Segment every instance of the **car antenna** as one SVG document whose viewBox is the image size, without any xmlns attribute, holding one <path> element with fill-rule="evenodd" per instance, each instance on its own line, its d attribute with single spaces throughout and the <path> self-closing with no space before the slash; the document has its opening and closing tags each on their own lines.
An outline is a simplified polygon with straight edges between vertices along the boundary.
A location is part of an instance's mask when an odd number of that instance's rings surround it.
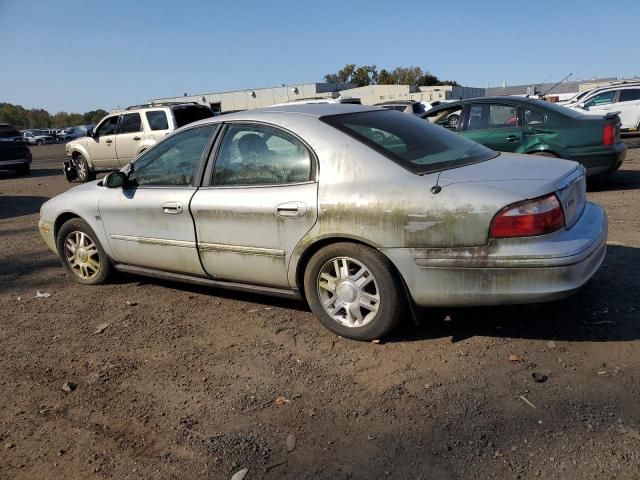
<svg viewBox="0 0 640 480">
<path fill-rule="evenodd" d="M 544 92 L 544 93 L 540 95 L 543 97 L 549 92 L 562 82 L 569 78 L 571 75 L 572 77 L 572 73 L 570 73 Z"/>
<path fill-rule="evenodd" d="M 442 172 L 441 170 L 438 174 L 436 182 L 437 183 L 433 186 L 432 186 L 430 190 L 433 195 L 438 194 L 442 189 L 442 188 L 439 184 L 439 182 L 440 176 Z"/>
</svg>

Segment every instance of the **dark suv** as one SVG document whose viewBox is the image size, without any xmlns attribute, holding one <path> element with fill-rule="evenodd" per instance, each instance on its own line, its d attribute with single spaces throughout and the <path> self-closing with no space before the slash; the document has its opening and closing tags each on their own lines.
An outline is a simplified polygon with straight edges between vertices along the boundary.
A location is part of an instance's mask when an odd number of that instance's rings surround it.
<svg viewBox="0 0 640 480">
<path fill-rule="evenodd" d="M 0 124 L 0 169 L 7 169 L 14 170 L 17 175 L 26 175 L 29 173 L 32 160 L 32 154 L 24 140 L 22 134 L 15 128 L 7 124 Z"/>
</svg>

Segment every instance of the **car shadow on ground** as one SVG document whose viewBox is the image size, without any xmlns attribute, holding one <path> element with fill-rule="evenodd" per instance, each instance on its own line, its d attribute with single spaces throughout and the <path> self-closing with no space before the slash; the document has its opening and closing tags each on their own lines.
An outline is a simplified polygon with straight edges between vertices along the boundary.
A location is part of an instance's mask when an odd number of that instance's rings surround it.
<svg viewBox="0 0 640 480">
<path fill-rule="evenodd" d="M 10 196 L 0 195 L 0 220 L 4 220 L 31 214 L 38 213 L 42 204 L 48 200 L 48 197 L 36 196 Z"/>
<path fill-rule="evenodd" d="M 25 176 L 17 176 L 14 171 L 10 170 L 0 170 L 0 180 L 8 179 L 18 179 L 34 177 L 44 177 L 49 176 L 62 175 L 62 168 L 36 168 L 31 170 L 29 174 Z"/>
<path fill-rule="evenodd" d="M 640 323 L 638 317 L 640 310 L 640 298 L 637 294 L 640 285 L 632 267 L 640 263 L 640 248 L 610 245 L 603 265 L 597 274 L 584 286 L 573 295 L 563 300 L 543 304 L 485 307 L 423 309 L 419 311 L 418 318 L 420 325 L 416 327 L 408 322 L 390 335 L 386 342 L 422 341 L 432 338 L 450 337 L 453 343 L 477 336 L 483 336 L 537 340 L 588 341 L 592 342 L 640 340 Z"/>
<path fill-rule="evenodd" d="M 436 338 L 451 337 L 452 343 L 478 336 L 547 340 L 582 341 L 628 341 L 640 339 L 640 323 L 636 319 L 640 311 L 640 297 L 631 293 L 639 291 L 640 285 L 628 265 L 640 265 L 640 249 L 610 244 L 605 262 L 598 273 L 581 289 L 572 296 L 564 300 L 543 304 L 488 307 L 448 308 L 434 308 L 420 309 L 416 312 L 418 324 L 408 315 L 406 320 L 383 341 L 387 343 L 425 341 Z M 272 297 L 143 277 L 127 274 L 120 274 L 113 280 L 117 283 L 128 284 L 132 283 L 157 285 L 205 295 L 213 295 L 237 301 L 308 312 L 309 308 L 304 301 Z"/>
<path fill-rule="evenodd" d="M 640 189 L 640 171 L 636 170 L 618 170 L 612 174 L 610 178 L 602 182 L 589 184 L 588 192 L 609 191 L 616 191 Z"/>
</svg>

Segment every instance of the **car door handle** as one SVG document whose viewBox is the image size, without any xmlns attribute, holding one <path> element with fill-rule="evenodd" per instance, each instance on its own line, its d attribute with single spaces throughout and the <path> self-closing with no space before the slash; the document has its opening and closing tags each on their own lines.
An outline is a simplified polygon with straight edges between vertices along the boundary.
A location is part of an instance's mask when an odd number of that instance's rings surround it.
<svg viewBox="0 0 640 480">
<path fill-rule="evenodd" d="M 162 209 L 164 213 L 169 214 L 181 214 L 183 211 L 183 207 L 181 203 L 177 202 L 167 202 L 162 205 Z"/>
<path fill-rule="evenodd" d="M 506 137 L 506 139 L 507 141 L 513 143 L 519 141 L 520 137 L 515 135 L 510 135 Z"/>
<path fill-rule="evenodd" d="M 286 202 L 276 206 L 276 212 L 279 216 L 284 217 L 301 217 L 305 215 L 307 211 L 307 205 L 301 202 Z"/>
<path fill-rule="evenodd" d="M 112 143 L 112 140 L 111 139 L 107 139 L 106 141 L 105 139 L 105 143 L 110 144 Z"/>
<path fill-rule="evenodd" d="M 141 138 L 142 137 L 136 136 L 131 139 L 135 141 L 141 140 Z"/>
</svg>

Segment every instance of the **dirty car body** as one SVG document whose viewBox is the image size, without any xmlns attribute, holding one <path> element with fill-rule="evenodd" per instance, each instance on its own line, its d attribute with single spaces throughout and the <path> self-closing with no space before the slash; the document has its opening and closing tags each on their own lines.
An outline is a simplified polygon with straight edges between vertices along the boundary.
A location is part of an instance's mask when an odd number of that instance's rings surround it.
<svg viewBox="0 0 640 480">
<path fill-rule="evenodd" d="M 202 121 L 179 130 L 146 152 L 122 171 L 70 190 L 43 204 L 39 227 L 46 242 L 81 283 L 98 283 L 107 264 L 127 272 L 282 296 L 305 297 L 324 325 L 338 334 L 357 339 L 378 338 L 393 327 L 409 302 L 422 306 L 494 305 L 548 301 L 566 296 L 584 284 L 595 273 L 604 258 L 608 223 L 602 207 L 586 201 L 584 167 L 571 161 L 496 152 L 415 117 L 371 107 L 352 105 L 296 105 L 238 113 Z"/>
</svg>

